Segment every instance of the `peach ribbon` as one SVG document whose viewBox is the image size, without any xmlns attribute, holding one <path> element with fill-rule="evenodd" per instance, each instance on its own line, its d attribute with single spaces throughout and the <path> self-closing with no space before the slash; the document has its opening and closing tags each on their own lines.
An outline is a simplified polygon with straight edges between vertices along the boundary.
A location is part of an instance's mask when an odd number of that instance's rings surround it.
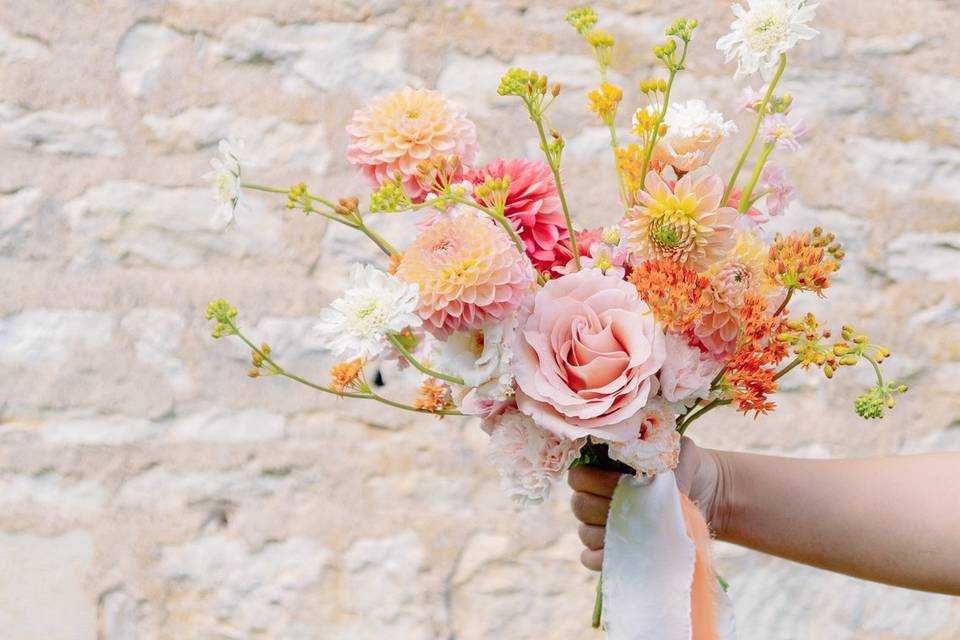
<svg viewBox="0 0 960 640">
<path fill-rule="evenodd" d="M 677 489 L 674 473 L 666 472 L 651 478 L 623 477 L 614 493 L 608 518 L 603 569 L 603 624 L 609 640 L 735 640 L 736 634 L 731 603 L 721 588 L 713 570 L 709 531 L 700 510 Z"/>
</svg>

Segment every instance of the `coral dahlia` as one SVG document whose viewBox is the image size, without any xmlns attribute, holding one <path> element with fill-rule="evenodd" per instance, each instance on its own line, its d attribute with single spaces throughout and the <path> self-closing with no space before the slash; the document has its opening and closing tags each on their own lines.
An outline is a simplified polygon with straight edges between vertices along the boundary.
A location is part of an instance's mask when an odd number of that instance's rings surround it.
<svg viewBox="0 0 960 640">
<path fill-rule="evenodd" d="M 537 270 L 547 271 L 558 262 L 559 245 L 569 238 L 554 179 L 549 166 L 543 161 L 532 161 L 524 159 L 498 159 L 470 173 L 467 178 L 479 186 L 489 178 L 497 179 L 509 176 L 510 182 L 505 204 L 504 214 L 514 226 L 525 245 L 527 253 Z M 488 206 L 492 204 L 480 199 L 481 204 Z"/>
<path fill-rule="evenodd" d="M 420 295 L 418 312 L 425 322 L 425 327 L 439 337 L 445 337 L 454 332 L 481 328 L 485 319 L 504 320 L 530 290 L 534 275 L 528 261 L 519 256 L 517 248 L 507 233 L 491 219 L 479 213 L 459 212 L 455 216 L 442 218 L 423 232 L 405 252 L 397 270 L 397 277 L 401 280 L 419 286 Z"/>
<path fill-rule="evenodd" d="M 446 100 L 439 92 L 421 89 L 405 88 L 377 98 L 355 112 L 351 121 L 346 128 L 349 138 L 347 157 L 372 187 L 379 188 L 384 182 L 399 177 L 408 196 L 415 201 L 422 201 L 428 192 L 417 178 L 418 164 L 437 155 L 457 156 L 462 164 L 469 166 L 474 160 L 477 150 L 477 137 L 475 125 L 467 119 L 464 107 Z"/>
</svg>

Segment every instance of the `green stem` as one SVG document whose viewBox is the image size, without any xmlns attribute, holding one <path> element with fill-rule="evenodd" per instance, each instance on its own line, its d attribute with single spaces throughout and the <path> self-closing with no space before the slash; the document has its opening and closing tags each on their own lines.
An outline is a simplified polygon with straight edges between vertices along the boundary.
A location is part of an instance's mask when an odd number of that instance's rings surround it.
<svg viewBox="0 0 960 640">
<path fill-rule="evenodd" d="M 251 183 L 241 183 L 241 188 L 260 191 L 281 194 L 289 194 L 289 188 L 281 188 L 273 187 Z"/>
<path fill-rule="evenodd" d="M 334 222 L 362 232 L 367 235 L 388 257 L 399 252 L 383 237 L 365 224 L 359 214 L 355 214 L 352 220 L 338 214 L 334 214 L 311 207 L 307 204 L 305 208 L 305 213 L 314 213 Z M 242 188 L 279 194 L 289 194 L 289 189 L 285 189 L 250 183 L 241 183 Z M 336 212 L 336 205 L 327 199 L 307 193 L 307 197 L 311 200 L 319 202 Z"/>
<path fill-rule="evenodd" d="M 350 398 L 372 400 L 397 408 L 412 412 L 436 415 L 464 415 L 458 411 L 453 410 L 433 411 L 426 409 L 421 409 L 391 400 L 377 394 L 371 390 L 364 392 L 355 392 L 337 391 L 310 381 L 287 371 L 281 367 L 271 358 L 247 338 L 232 321 L 228 323 L 235 335 L 239 337 L 251 350 L 267 362 L 275 373 L 313 389 L 343 398 Z"/>
<path fill-rule="evenodd" d="M 370 238 L 386 255 L 391 256 L 397 254 L 398 252 L 391 244 L 378 233 L 369 227 L 357 216 L 357 224 L 356 228 L 362 232 Z"/>
<path fill-rule="evenodd" d="M 660 127 L 664 120 L 668 109 L 670 97 L 675 78 L 684 65 L 687 56 L 689 45 L 689 41 L 684 41 L 681 59 L 678 65 L 671 67 L 666 90 L 664 94 L 663 103 L 657 119 L 654 124 L 649 143 L 646 148 L 640 176 L 640 190 L 644 190 L 645 180 L 652 154 L 658 138 Z"/>
<path fill-rule="evenodd" d="M 528 101 L 527 106 L 530 113 L 531 120 L 535 123 L 541 142 L 541 146 L 552 172 L 563 212 L 568 233 L 575 266 L 579 272 L 581 266 L 579 248 L 569 209 L 561 181 L 558 165 L 550 152 L 545 131 L 543 126 L 542 117 L 534 117 L 534 111 Z"/>
<path fill-rule="evenodd" d="M 778 371 L 776 375 L 774 376 L 774 380 L 778 380 L 785 375 L 798 366 L 802 363 L 802 358 L 796 358 L 782 370 Z"/>
<path fill-rule="evenodd" d="M 742 214 L 747 211 L 751 203 L 750 198 L 770 154 L 775 147 L 775 143 L 768 143 L 764 145 L 751 178 L 741 195 L 739 207 L 739 212 Z"/>
<path fill-rule="evenodd" d="M 601 625 L 601 621 L 603 605 L 602 578 L 602 574 L 597 580 L 595 601 L 592 616 L 592 627 L 595 629 L 599 629 Z"/>
<path fill-rule="evenodd" d="M 414 368 L 428 376 L 454 384 L 465 386 L 464 380 L 458 377 L 441 373 L 433 370 L 423 365 L 409 352 L 396 335 L 388 334 L 387 337 L 390 342 L 397 350 Z"/>
<path fill-rule="evenodd" d="M 394 401 L 379 395 L 370 389 L 369 394 L 369 398 L 389 406 L 413 412 L 432 415 L 453 416 L 460 416 L 464 415 L 459 411 L 454 409 L 433 411 L 429 409 L 420 409 Z"/>
<path fill-rule="evenodd" d="M 717 398 L 683 420 L 681 424 L 676 428 L 682 437 L 693 421 L 717 407 L 731 404 L 732 400 L 725 400 Z"/>
<path fill-rule="evenodd" d="M 786 54 L 781 54 L 778 68 L 757 111 L 757 117 L 751 134 L 744 150 L 726 187 L 721 204 L 725 205 L 735 186 L 740 173 L 747 159 L 758 134 L 760 128 L 763 121 L 766 116 L 766 108 L 773 94 L 775 88 L 785 68 L 787 61 Z"/>
<path fill-rule="evenodd" d="M 872 366 L 876 374 L 878 382 L 878 387 L 884 387 L 884 381 L 881 370 L 877 362 L 870 356 L 864 352 L 860 356 L 867 360 Z"/>
</svg>

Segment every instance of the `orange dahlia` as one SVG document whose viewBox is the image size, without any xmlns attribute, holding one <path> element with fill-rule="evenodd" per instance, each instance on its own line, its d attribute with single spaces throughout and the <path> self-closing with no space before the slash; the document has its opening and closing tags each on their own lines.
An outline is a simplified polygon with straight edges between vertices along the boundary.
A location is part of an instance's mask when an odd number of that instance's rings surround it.
<svg viewBox="0 0 960 640">
<path fill-rule="evenodd" d="M 372 187 L 378 188 L 390 179 L 400 178 L 407 195 L 415 201 L 420 201 L 429 193 L 417 178 L 418 164 L 435 156 L 457 156 L 463 165 L 471 165 L 477 153 L 477 137 L 475 125 L 467 119 L 465 110 L 460 105 L 447 101 L 439 92 L 420 89 L 406 88 L 377 98 L 355 112 L 346 129 L 349 136 L 347 157 Z"/>
<path fill-rule="evenodd" d="M 520 254 L 508 234 L 489 217 L 471 212 L 463 212 L 458 215 L 443 218 L 424 231 L 404 253 L 396 274 L 399 279 L 419 286 L 419 315 L 424 319 L 426 328 L 443 338 L 454 331 L 480 329 L 486 317 L 501 320 L 517 307 L 534 282 L 534 272 L 528 260 Z"/>
</svg>

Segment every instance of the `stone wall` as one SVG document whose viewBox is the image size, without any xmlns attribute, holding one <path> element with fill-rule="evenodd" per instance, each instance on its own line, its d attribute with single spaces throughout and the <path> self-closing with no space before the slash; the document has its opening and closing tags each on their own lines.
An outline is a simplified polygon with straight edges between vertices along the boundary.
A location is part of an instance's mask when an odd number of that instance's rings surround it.
<svg viewBox="0 0 960 640">
<path fill-rule="evenodd" d="M 400 0 L 0 0 L 0 594 L 0 627 L 4 640 L 452 639 L 597 637 L 587 627 L 595 578 L 578 565 L 579 544 L 564 489 L 542 508 L 517 512 L 502 496 L 485 457 L 485 436 L 470 422 L 426 420 L 333 400 L 281 380 L 245 378 L 245 353 L 237 344 L 212 341 L 202 313 L 209 298 L 224 296 L 241 309 L 240 321 L 293 369 L 322 380 L 331 361 L 309 333 L 311 321 L 339 288 L 348 263 L 375 255 L 361 239 L 284 209 L 280 200 L 256 196 L 236 227 L 223 234 L 211 221 L 210 195 L 202 179 L 219 138 L 232 133 L 246 139 L 258 181 L 287 185 L 304 178 L 315 191 L 335 196 L 364 192 L 343 159 L 344 123 L 365 98 L 404 85 L 436 87 L 467 105 L 481 132 L 483 158 L 537 152 L 532 132 L 517 103 L 496 96 L 497 79 L 507 66 L 532 66 L 564 84 L 553 124 L 568 137 L 566 178 L 577 215 L 584 223 L 613 219 L 616 206 L 606 134 L 586 114 L 584 92 L 597 82 L 585 47 L 561 19 L 569 2 Z M 785 160 L 801 195 L 778 228 L 824 225 L 839 233 L 849 256 L 829 304 L 808 301 L 836 323 L 848 319 L 894 349 L 889 368 L 913 389 L 889 419 L 867 424 L 854 416 L 849 404 L 869 372 L 842 375 L 830 386 L 814 375 L 797 375 L 780 396 L 781 411 L 761 423 L 717 412 L 693 434 L 704 444 L 818 457 L 960 449 L 960 49 L 955 44 L 960 7 L 955 0 L 843 1 L 821 7 L 819 40 L 799 47 L 784 81 L 812 128 L 804 151 Z M 720 545 L 720 567 L 731 583 L 743 638 L 942 639 L 960 636 L 960 605 L 950 599 L 864 583 Z M 655 72 L 650 49 L 672 18 L 683 12 L 703 25 L 677 97 L 701 96 L 729 113 L 738 89 L 712 44 L 731 21 L 726 1 L 600 3 L 603 23 L 621 39 L 612 74 L 635 105 L 637 81 Z M 387 218 L 381 230 L 402 242 L 411 233 L 408 220 Z M 408 393 L 410 383 L 387 375 L 390 393 Z M 717 166 L 729 169 L 733 148 Z"/>
</svg>

